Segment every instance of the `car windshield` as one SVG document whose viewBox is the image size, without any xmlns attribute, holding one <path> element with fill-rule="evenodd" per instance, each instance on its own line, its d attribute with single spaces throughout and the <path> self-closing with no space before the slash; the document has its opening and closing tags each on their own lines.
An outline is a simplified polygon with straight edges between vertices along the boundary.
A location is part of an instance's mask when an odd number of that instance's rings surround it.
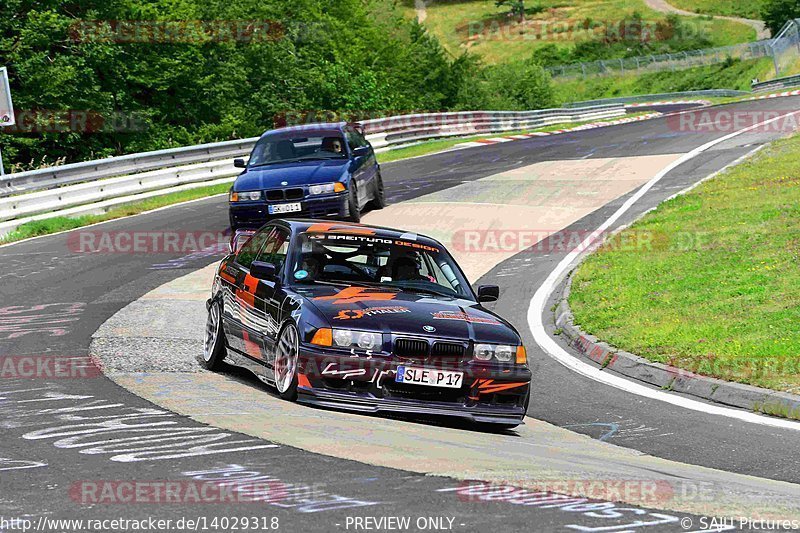
<svg viewBox="0 0 800 533">
<path fill-rule="evenodd" d="M 344 137 L 339 132 L 333 131 L 331 132 L 315 132 L 311 133 L 293 132 L 269 135 L 262 137 L 257 143 L 252 152 L 249 163 L 250 167 L 305 160 L 336 159 L 347 158 Z"/>
<path fill-rule="evenodd" d="M 292 270 L 295 282 L 303 284 L 332 283 L 375 285 L 395 288 L 406 291 L 474 300 L 474 296 L 466 280 L 450 255 L 438 246 L 430 246 L 414 241 L 374 235 L 323 233 L 307 233 L 300 236 L 300 251 Z"/>
</svg>

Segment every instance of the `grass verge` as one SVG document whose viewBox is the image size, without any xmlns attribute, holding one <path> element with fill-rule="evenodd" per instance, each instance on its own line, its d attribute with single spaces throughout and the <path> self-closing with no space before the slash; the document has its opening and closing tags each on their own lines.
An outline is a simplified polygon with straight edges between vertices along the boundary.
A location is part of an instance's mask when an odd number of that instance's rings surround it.
<svg viewBox="0 0 800 533">
<path fill-rule="evenodd" d="M 585 79 L 565 79 L 555 78 L 553 82 L 556 92 L 565 101 L 574 102 L 604 98 L 710 89 L 721 89 L 750 90 L 750 83 L 753 78 L 768 79 L 774 75 L 772 60 L 768 57 L 763 59 L 742 61 L 734 60 L 713 65 L 673 71 L 658 72 L 635 75 L 592 77 Z M 791 70 L 796 69 L 793 64 Z"/>
<path fill-rule="evenodd" d="M 650 9 L 643 0 L 609 0 L 601 2 L 584 2 L 577 0 L 541 0 L 535 4 L 527 2 L 526 24 L 520 25 L 515 18 L 510 18 L 490 0 L 461 0 L 444 2 L 426 2 L 424 25 L 443 45 L 452 54 L 456 56 L 466 50 L 477 54 L 487 63 L 500 63 L 521 58 L 548 44 L 570 49 L 578 43 L 588 40 L 588 33 L 581 30 L 583 23 L 597 25 L 598 34 L 616 31 L 620 20 L 637 12 L 648 22 L 665 21 L 667 14 Z M 693 16 L 681 16 L 685 26 L 708 38 L 711 46 L 723 46 L 756 40 L 756 32 L 745 24 L 725 20 Z M 415 0 L 401 0 L 408 17 L 416 17 Z"/>
<path fill-rule="evenodd" d="M 669 0 L 670 4 L 678 8 L 700 14 L 740 17 L 758 20 L 761 18 L 761 10 L 766 2 L 763 0 L 750 0 L 746 2 L 742 2 L 726 0 Z"/>
<path fill-rule="evenodd" d="M 649 359 L 705 375 L 787 392 L 800 393 L 800 247 L 800 135 L 774 143 L 753 157 L 684 195 L 666 202 L 590 256 L 574 275 L 570 304 L 578 324 L 588 332 L 620 348 Z"/>
<path fill-rule="evenodd" d="M 155 197 L 113 208 L 102 214 L 93 214 L 74 217 L 67 217 L 61 216 L 23 224 L 13 231 L 0 238 L 0 244 L 5 244 L 33 237 L 55 233 L 132 215 L 178 203 L 225 193 L 230 189 L 230 184 L 223 183 L 216 185 L 181 191 Z"/>
</svg>

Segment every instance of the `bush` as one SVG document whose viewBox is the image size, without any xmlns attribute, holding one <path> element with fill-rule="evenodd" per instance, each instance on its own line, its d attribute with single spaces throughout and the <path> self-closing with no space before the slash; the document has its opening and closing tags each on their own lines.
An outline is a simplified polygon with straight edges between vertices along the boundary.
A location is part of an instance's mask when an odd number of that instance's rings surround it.
<svg viewBox="0 0 800 533">
<path fill-rule="evenodd" d="M 773 37 L 777 34 L 786 22 L 792 19 L 800 18 L 800 0 L 766 0 L 762 7 L 761 16 L 767 26 L 771 30 Z"/>
<path fill-rule="evenodd" d="M 95 123 L 92 131 L 56 131 L 50 126 L 0 134 L 4 155 L 20 170 L 60 161 L 71 162 L 105 156 L 258 135 L 288 112 L 315 110 L 345 111 L 356 117 L 410 111 L 437 111 L 475 106 L 534 106 L 549 101 L 549 85 L 540 68 L 487 71 L 471 56 L 452 58 L 418 22 L 407 20 L 395 6 L 382 0 L 89 0 L 66 4 L 58 0 L 9 0 L 0 5 L 0 53 L 9 69 L 16 111 L 34 111 L 41 117 L 72 110 L 91 112 L 93 117 L 122 117 L 122 124 Z M 172 21 L 173 26 L 190 21 L 278 21 L 268 39 L 206 39 L 202 34 L 172 42 L 115 42 L 112 29 L 84 21 Z"/>
</svg>

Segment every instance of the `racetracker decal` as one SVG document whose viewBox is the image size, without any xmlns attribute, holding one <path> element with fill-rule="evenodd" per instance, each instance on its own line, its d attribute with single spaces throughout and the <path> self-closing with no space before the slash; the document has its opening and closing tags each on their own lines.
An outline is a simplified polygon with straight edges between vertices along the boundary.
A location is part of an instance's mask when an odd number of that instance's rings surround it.
<svg viewBox="0 0 800 533">
<path fill-rule="evenodd" d="M 394 314 L 411 313 L 411 310 L 405 307 L 397 306 L 392 306 L 390 307 L 372 307 L 364 309 L 349 309 L 339 311 L 338 315 L 333 317 L 334 319 L 341 320 L 353 320 L 360 319 L 366 316 L 369 317 L 375 315 Z"/>
<path fill-rule="evenodd" d="M 331 296 L 317 297 L 313 299 L 316 301 L 333 301 L 334 304 L 344 304 L 355 303 L 378 300 L 393 300 L 398 293 L 394 291 L 381 291 L 378 289 L 374 289 L 359 287 L 349 287 L 344 289 L 335 295 Z"/>
<path fill-rule="evenodd" d="M 491 318 L 480 317 L 461 312 L 439 311 L 432 314 L 433 319 L 442 320 L 457 320 L 472 323 L 477 323 L 495 325 L 501 325 L 501 322 Z"/>
</svg>

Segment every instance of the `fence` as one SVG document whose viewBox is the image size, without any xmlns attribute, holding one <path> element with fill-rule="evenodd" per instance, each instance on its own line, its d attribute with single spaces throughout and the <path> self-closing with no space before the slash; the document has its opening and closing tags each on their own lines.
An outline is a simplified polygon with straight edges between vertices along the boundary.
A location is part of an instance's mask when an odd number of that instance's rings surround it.
<svg viewBox="0 0 800 533">
<path fill-rule="evenodd" d="M 796 59 L 800 50 L 800 19 L 789 20 L 781 31 L 772 39 L 715 48 L 681 52 L 672 54 L 651 55 L 577 63 L 548 67 L 548 71 L 553 78 L 566 77 L 584 77 L 604 75 L 618 75 L 628 73 L 640 73 L 682 69 L 715 64 L 728 60 L 728 58 L 746 60 L 765 58 L 772 58 L 776 76 Z"/>
<path fill-rule="evenodd" d="M 0 183 L 0 236 L 26 222 L 60 216 L 73 216 L 104 211 L 111 207 L 150 197 L 213 184 L 232 182 L 241 170 L 233 167 L 232 158 L 248 155 L 258 138 L 247 139 L 129 155 L 8 175 Z M 521 112 L 469 112 L 418 114 L 369 120 L 362 123 L 369 141 L 379 150 L 433 138 L 529 129 L 556 123 L 612 118 L 626 114 L 622 104 L 605 104 L 565 109 L 551 109 Z"/>
</svg>

